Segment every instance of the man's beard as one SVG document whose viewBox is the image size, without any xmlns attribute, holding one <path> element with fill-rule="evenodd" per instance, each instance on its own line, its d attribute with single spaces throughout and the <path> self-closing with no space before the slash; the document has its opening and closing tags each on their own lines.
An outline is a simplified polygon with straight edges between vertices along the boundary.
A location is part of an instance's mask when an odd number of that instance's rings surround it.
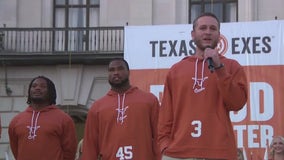
<svg viewBox="0 0 284 160">
<path fill-rule="evenodd" d="M 119 83 L 112 83 L 109 79 L 109 84 L 114 88 L 121 88 L 125 86 L 129 83 L 129 78 L 127 78 L 123 80 Z"/>
<path fill-rule="evenodd" d="M 195 41 L 197 42 L 194 42 L 196 46 L 202 50 L 203 51 L 207 48 L 212 48 L 213 49 L 217 47 L 218 43 L 218 41 L 214 42 L 210 45 L 203 46 L 199 41 Z"/>
<path fill-rule="evenodd" d="M 32 97 L 30 98 L 32 103 L 42 103 L 47 101 L 47 100 L 41 97 Z"/>
</svg>

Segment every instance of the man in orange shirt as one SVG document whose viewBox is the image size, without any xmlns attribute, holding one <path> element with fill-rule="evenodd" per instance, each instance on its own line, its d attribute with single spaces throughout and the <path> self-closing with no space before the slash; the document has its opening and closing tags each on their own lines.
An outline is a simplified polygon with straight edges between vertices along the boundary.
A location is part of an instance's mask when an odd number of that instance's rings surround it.
<svg viewBox="0 0 284 160">
<path fill-rule="evenodd" d="M 200 159 L 237 160 L 237 150 L 232 126 L 229 115 L 229 111 L 237 111 L 241 109 L 247 101 L 247 79 L 243 68 L 237 61 L 230 59 L 218 54 L 217 45 L 220 35 L 220 22 L 214 14 L 206 13 L 197 18 L 193 23 L 193 29 L 191 33 L 192 39 L 195 43 L 196 47 L 195 55 L 186 57 L 179 62 L 173 65 L 169 71 L 166 79 L 163 97 L 159 116 L 158 131 L 158 141 L 160 149 L 163 154 L 163 160 L 177 160 Z M 210 60 L 210 68 L 207 67 Z"/>
<path fill-rule="evenodd" d="M 54 83 L 49 79 L 43 76 L 40 76 L 33 79 L 29 85 L 27 102 L 29 105 L 26 110 L 20 113 L 13 118 L 9 125 L 9 131 L 8 129 L 11 149 L 15 159 L 20 160 L 74 160 L 77 146 L 77 140 L 74 122 L 71 117 L 56 106 L 56 92 Z"/>
<path fill-rule="evenodd" d="M 129 67 L 127 62 L 123 59 L 114 59 L 109 64 L 108 68 L 110 89 L 106 95 L 100 99 L 94 102 L 88 113 L 85 127 L 82 160 L 97 160 L 101 158 L 103 160 L 160 160 L 160 155 L 156 141 L 157 139 L 157 127 L 159 103 L 156 97 L 152 94 L 141 90 L 134 86 L 130 85 L 129 78 Z"/>
</svg>

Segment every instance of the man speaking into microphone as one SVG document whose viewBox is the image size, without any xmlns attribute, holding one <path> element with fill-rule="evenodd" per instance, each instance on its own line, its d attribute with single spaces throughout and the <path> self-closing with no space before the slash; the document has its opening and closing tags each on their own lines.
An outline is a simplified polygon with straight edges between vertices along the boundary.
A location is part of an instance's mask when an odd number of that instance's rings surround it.
<svg viewBox="0 0 284 160">
<path fill-rule="evenodd" d="M 211 13 L 205 13 L 194 19 L 191 35 L 196 47 L 195 55 L 186 57 L 172 66 L 169 71 L 166 78 L 163 97 L 159 114 L 158 131 L 158 142 L 163 156 L 162 160 L 237 160 L 237 149 L 232 126 L 229 115 L 229 111 L 237 111 L 243 108 L 247 101 L 248 96 L 247 79 L 243 67 L 235 60 L 227 58 L 219 54 L 216 48 L 220 35 L 220 23 L 217 17 Z"/>
</svg>

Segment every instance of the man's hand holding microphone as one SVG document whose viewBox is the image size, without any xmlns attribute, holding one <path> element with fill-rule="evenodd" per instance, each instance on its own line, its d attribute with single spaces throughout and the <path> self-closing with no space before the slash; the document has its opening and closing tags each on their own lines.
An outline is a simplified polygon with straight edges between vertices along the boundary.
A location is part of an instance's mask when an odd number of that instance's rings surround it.
<svg viewBox="0 0 284 160">
<path fill-rule="evenodd" d="M 219 56 L 218 50 L 216 48 L 214 49 L 210 47 L 207 47 L 204 51 L 204 57 L 206 60 L 208 64 L 208 68 L 211 72 L 212 74 L 214 71 L 215 70 L 221 68 L 224 66 L 221 62 Z"/>
</svg>

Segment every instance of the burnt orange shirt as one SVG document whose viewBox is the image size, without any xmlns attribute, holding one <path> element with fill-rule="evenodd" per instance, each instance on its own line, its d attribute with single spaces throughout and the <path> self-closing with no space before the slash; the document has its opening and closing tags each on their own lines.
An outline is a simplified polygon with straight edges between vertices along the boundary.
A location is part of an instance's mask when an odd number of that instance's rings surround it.
<svg viewBox="0 0 284 160">
<path fill-rule="evenodd" d="M 132 87 L 123 94 L 119 94 L 111 90 L 103 97 L 94 103 L 88 113 L 85 129 L 82 160 L 96 160 L 100 157 L 105 160 L 118 160 L 122 159 L 141 160 L 160 160 L 160 155 L 156 141 L 157 139 L 157 127 L 159 104 L 157 99 L 153 94 L 142 91 L 136 87 Z"/>
<path fill-rule="evenodd" d="M 245 104 L 247 100 L 247 82 L 244 70 L 235 60 L 229 59 L 222 56 L 220 58 L 224 66 L 213 73 L 211 73 L 206 62 L 193 56 L 185 58 L 176 64 L 170 69 L 166 79 L 163 98 L 160 111 L 158 127 L 158 140 L 162 153 L 170 157 L 187 158 L 235 159 L 237 156 L 235 139 L 233 130 L 229 115 L 229 111 L 236 111 L 241 109 Z"/>
</svg>

